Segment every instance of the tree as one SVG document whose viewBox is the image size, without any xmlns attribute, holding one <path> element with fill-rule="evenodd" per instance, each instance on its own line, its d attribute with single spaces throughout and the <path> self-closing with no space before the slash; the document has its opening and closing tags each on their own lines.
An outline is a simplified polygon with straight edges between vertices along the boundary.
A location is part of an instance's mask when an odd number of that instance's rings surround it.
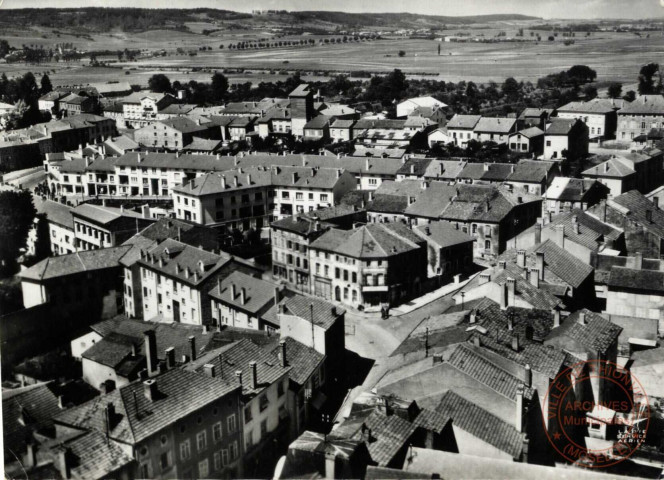
<svg viewBox="0 0 664 480">
<path fill-rule="evenodd" d="M 52 91 L 53 90 L 51 82 L 49 76 L 46 74 L 44 74 L 41 79 L 41 94 L 43 95 L 48 93 Z"/>
<path fill-rule="evenodd" d="M 636 92 L 632 90 L 630 90 L 624 95 L 623 99 L 626 101 L 631 102 L 635 100 L 636 98 Z"/>
<path fill-rule="evenodd" d="M 406 54 L 407 53 L 403 50 L 399 50 L 398 52 L 398 56 L 400 57 L 404 57 Z"/>
<path fill-rule="evenodd" d="M 155 74 L 149 79 L 148 84 L 150 90 L 156 93 L 164 93 L 171 92 L 172 88 L 171 83 L 167 76 L 163 74 Z"/>
<path fill-rule="evenodd" d="M 11 273 L 15 266 L 16 260 L 20 253 L 20 249 L 25 247 L 29 230 L 34 220 L 36 214 L 36 210 L 33 204 L 32 195 L 28 190 L 22 191 L 4 191 L 0 192 L 0 233 L 0 270 L 4 270 L 5 273 Z"/>
<path fill-rule="evenodd" d="M 573 65 L 567 72 L 568 77 L 574 82 L 581 84 L 591 82 L 595 80 L 597 76 L 596 71 L 585 65 Z"/>
<path fill-rule="evenodd" d="M 608 90 L 608 94 L 610 98 L 616 99 L 621 97 L 622 93 L 622 84 L 618 83 L 613 83 L 609 85 Z"/>
<path fill-rule="evenodd" d="M 9 52 L 10 51 L 10 47 L 8 41 L 3 39 L 4 40 L 0 40 L 0 58 L 4 58 Z"/>
<path fill-rule="evenodd" d="M 659 64 L 652 62 L 645 65 L 641 68 L 638 78 L 638 91 L 640 95 L 656 93 L 654 82 L 654 77 L 659 71 Z"/>
<path fill-rule="evenodd" d="M 438 52 L 439 57 L 441 53 L 441 45 L 439 42 L 437 50 Z"/>
<path fill-rule="evenodd" d="M 228 79 L 221 73 L 215 72 L 212 77 L 212 95 L 213 99 L 217 100 L 221 100 L 227 95 L 229 84 Z"/>
<path fill-rule="evenodd" d="M 502 86 L 502 93 L 510 100 L 514 99 L 519 95 L 520 87 L 518 81 L 512 77 L 508 77 L 505 81 Z"/>
<path fill-rule="evenodd" d="M 598 93 L 597 88 L 593 85 L 586 85 L 583 90 L 584 94 L 585 94 L 586 100 L 591 100 L 597 97 Z"/>
</svg>

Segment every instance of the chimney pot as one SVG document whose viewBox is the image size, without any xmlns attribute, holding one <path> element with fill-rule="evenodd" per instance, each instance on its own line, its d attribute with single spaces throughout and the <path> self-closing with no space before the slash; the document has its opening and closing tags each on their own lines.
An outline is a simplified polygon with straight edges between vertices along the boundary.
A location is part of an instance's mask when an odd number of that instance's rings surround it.
<svg viewBox="0 0 664 480">
<path fill-rule="evenodd" d="M 155 401 L 157 396 L 158 389 L 157 388 L 157 381 L 154 379 L 148 379 L 143 382 L 144 388 L 144 394 L 147 399 L 151 402 Z"/>
<path fill-rule="evenodd" d="M 240 386 L 244 385 L 242 380 L 243 374 L 241 370 L 237 370 L 235 373 L 235 375 L 237 379 Z"/>
<path fill-rule="evenodd" d="M 284 367 L 288 366 L 287 351 L 286 341 L 281 339 L 280 343 L 281 353 L 281 366 Z"/>
<path fill-rule="evenodd" d="M 586 325 L 586 313 L 582 311 L 579 313 L 578 323 L 581 325 Z"/>
<path fill-rule="evenodd" d="M 213 378 L 215 377 L 215 368 L 214 364 L 205 364 L 203 368 L 204 368 L 204 371 L 207 376 Z"/>
<path fill-rule="evenodd" d="M 257 368 L 257 364 L 254 360 L 249 363 L 251 371 L 251 381 L 252 389 L 257 389 L 258 387 Z"/>
<path fill-rule="evenodd" d="M 196 355 L 196 351 L 195 338 L 193 335 L 188 337 L 189 348 L 190 352 L 190 357 L 191 361 L 195 361 L 197 356 Z"/>
<path fill-rule="evenodd" d="M 158 365 L 157 364 L 157 352 L 156 335 L 154 330 L 148 330 L 144 332 L 144 341 L 146 352 L 147 367 L 148 375 L 152 375 L 157 372 Z"/>
<path fill-rule="evenodd" d="M 170 347 L 165 350 L 166 361 L 166 365 L 169 370 L 175 367 L 175 351 L 174 347 Z"/>
</svg>

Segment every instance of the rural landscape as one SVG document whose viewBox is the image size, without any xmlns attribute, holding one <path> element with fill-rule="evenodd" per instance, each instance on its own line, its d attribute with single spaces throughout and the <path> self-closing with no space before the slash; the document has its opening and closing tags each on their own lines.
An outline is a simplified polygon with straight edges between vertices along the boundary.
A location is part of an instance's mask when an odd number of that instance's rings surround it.
<svg viewBox="0 0 664 480">
<path fill-rule="evenodd" d="M 205 0 L 171 0 L 168 8 L 144 8 L 147 0 L 80 1 L 10 0 L 9 8 L 0 1 L 0 346 L 3 470 L 7 479 L 300 479 L 599 480 L 664 478 L 664 20 L 662 5 L 641 0 L 627 6 L 615 0 L 528 0 L 411 2 L 367 0 L 359 4 L 287 1 L 280 10 L 229 0 L 215 9 Z"/>
</svg>

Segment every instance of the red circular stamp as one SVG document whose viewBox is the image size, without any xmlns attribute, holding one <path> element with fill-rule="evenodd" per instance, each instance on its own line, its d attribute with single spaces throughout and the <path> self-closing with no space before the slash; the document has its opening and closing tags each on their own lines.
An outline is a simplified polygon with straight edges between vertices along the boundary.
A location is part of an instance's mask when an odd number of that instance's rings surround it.
<svg viewBox="0 0 664 480">
<path fill-rule="evenodd" d="M 650 420 L 650 410 L 646 393 L 637 379 L 628 371 L 616 364 L 605 360 L 592 360 L 577 363 L 566 369 L 555 378 L 546 393 L 543 403 L 543 412 L 544 429 L 551 444 L 561 457 L 570 462 L 590 468 L 607 468 L 628 459 L 645 440 Z"/>
</svg>

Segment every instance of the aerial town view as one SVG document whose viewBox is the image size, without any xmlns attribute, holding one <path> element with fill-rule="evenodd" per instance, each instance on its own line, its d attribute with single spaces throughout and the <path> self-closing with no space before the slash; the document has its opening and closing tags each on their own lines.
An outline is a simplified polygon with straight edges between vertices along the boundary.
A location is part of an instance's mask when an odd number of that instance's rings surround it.
<svg viewBox="0 0 664 480">
<path fill-rule="evenodd" d="M 0 0 L 0 336 L 3 472 L 6 479 L 302 479 L 591 480 L 664 479 L 664 0 L 653 0 L 365 0 L 359 1 L 241 0 Z"/>
</svg>

